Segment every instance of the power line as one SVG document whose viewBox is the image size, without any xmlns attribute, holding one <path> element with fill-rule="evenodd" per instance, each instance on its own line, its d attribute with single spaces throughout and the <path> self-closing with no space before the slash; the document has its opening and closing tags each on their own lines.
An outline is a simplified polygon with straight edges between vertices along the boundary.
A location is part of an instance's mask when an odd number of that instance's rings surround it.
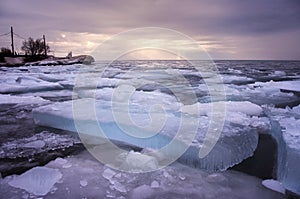
<svg viewBox="0 0 300 199">
<path fill-rule="evenodd" d="M 11 25 L 11 31 L 3 34 L 0 34 L 0 37 L 8 36 L 10 35 L 11 39 L 10 37 L 11 47 L 11 51 L 12 51 L 14 55 L 15 53 L 15 46 L 18 51 L 20 50 L 20 38 L 23 42 L 27 40 L 26 38 L 18 34 L 13 31 L 13 27 Z M 44 34 L 42 38 L 39 38 L 39 40 L 42 40 L 44 45 L 44 52 L 47 57 L 47 52 L 46 45 L 45 36 Z M 3 43 L 8 43 L 10 42 L 8 41 L 0 41 L 0 45 L 2 43 L 3 46 Z M 18 39 L 17 42 L 13 41 L 17 38 Z M 6 45 L 8 44 L 4 44 Z"/>
<path fill-rule="evenodd" d="M 21 36 L 16 33 L 13 33 L 14 35 L 24 40 L 25 40 L 27 39 Z"/>
<path fill-rule="evenodd" d="M 11 33 L 9 32 L 7 33 L 1 34 L 0 37 L 3 36 L 9 35 Z"/>
</svg>

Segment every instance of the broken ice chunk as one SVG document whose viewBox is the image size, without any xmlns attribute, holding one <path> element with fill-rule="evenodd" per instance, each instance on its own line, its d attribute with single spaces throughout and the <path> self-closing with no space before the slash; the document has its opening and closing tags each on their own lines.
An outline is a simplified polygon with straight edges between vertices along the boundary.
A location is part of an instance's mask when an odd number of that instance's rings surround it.
<svg viewBox="0 0 300 199">
<path fill-rule="evenodd" d="M 46 195 L 51 189 L 55 183 L 59 181 L 61 179 L 62 175 L 58 170 L 45 167 L 36 167 L 19 176 L 15 176 L 9 183 L 10 186 L 17 188 L 23 189 L 32 194 L 42 196 Z"/>
<path fill-rule="evenodd" d="M 84 187 L 88 185 L 88 182 L 85 180 L 80 180 L 80 184 L 83 188 Z"/>
<path fill-rule="evenodd" d="M 130 198 L 135 199 L 142 199 L 151 198 L 151 195 L 153 195 L 153 189 L 148 185 L 144 185 L 146 184 L 142 185 L 132 190 L 132 194 Z"/>
<path fill-rule="evenodd" d="M 158 168 L 158 161 L 154 157 L 142 154 L 138 152 L 130 151 L 127 156 L 124 162 L 121 167 L 121 168 L 134 172 L 138 172 L 146 170 L 154 170 Z"/>
<path fill-rule="evenodd" d="M 102 174 L 102 175 L 105 179 L 110 180 L 116 173 L 116 172 L 108 168 L 106 169 L 105 169 L 103 173 Z"/>
<path fill-rule="evenodd" d="M 124 185 L 120 184 L 122 183 L 116 182 L 114 184 L 114 189 L 115 189 L 120 192 L 125 193 L 127 192 L 126 187 L 125 189 Z"/>
<path fill-rule="evenodd" d="M 187 178 L 182 174 L 180 172 L 178 176 L 180 178 L 178 179 L 184 180 Z"/>
<path fill-rule="evenodd" d="M 57 164 L 62 165 L 66 164 L 68 161 L 65 159 L 59 157 L 57 158 L 56 158 L 54 162 Z"/>
<path fill-rule="evenodd" d="M 151 184 L 151 188 L 159 188 L 159 184 L 155 179 Z"/>
<path fill-rule="evenodd" d="M 284 194 L 285 194 L 285 189 L 283 185 L 279 181 L 271 179 L 267 180 L 262 181 L 262 183 L 265 187 L 277 192 Z"/>
<path fill-rule="evenodd" d="M 41 140 L 36 140 L 38 141 L 33 141 L 28 143 L 23 146 L 26 148 L 36 148 L 34 149 L 43 148 L 45 146 L 45 142 Z"/>
</svg>

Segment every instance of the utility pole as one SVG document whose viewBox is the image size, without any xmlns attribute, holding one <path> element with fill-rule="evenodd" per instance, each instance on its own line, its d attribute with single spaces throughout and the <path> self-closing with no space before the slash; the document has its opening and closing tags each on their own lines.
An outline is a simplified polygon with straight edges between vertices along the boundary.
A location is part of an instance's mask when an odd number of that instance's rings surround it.
<svg viewBox="0 0 300 199">
<path fill-rule="evenodd" d="M 44 49 L 44 53 L 47 58 L 47 50 L 46 46 L 45 35 L 43 35 Z"/>
<path fill-rule="evenodd" d="M 13 57 L 15 55 L 14 46 L 13 33 L 13 28 L 11 25 L 11 45 Z"/>
</svg>

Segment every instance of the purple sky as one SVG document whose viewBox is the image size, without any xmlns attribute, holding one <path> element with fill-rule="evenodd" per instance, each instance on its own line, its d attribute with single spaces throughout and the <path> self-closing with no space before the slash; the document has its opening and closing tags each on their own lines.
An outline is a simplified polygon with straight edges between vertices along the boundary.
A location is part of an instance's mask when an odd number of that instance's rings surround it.
<svg viewBox="0 0 300 199">
<path fill-rule="evenodd" d="M 12 24 L 16 33 L 25 38 L 30 36 L 37 38 L 45 34 L 52 49 L 56 55 L 66 55 L 68 51 L 73 51 L 73 54 L 85 54 L 90 52 L 103 41 L 118 33 L 135 28 L 154 26 L 173 29 L 186 34 L 201 44 L 214 59 L 300 59 L 300 0 L 254 0 L 250 1 L 236 0 L 194 0 L 190 1 L 162 0 L 151 0 L 147 1 L 135 0 L 131 1 L 91 0 L 53 0 L 49 1 L 33 0 L 0 0 L 0 35 L 9 31 Z M 9 46 L 9 37 L 0 37 L 0 46 Z M 20 49 L 21 39 L 16 38 L 16 50 Z"/>
</svg>

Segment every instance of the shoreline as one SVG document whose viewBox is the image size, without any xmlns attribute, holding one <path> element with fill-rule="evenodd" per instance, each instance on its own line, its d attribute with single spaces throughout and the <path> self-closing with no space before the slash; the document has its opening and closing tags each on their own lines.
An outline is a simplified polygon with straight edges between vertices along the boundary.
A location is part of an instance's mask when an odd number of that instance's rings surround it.
<svg viewBox="0 0 300 199">
<path fill-rule="evenodd" d="M 46 66 L 65 65 L 80 64 L 84 64 L 88 65 L 95 61 L 95 59 L 90 55 L 77 55 L 79 56 L 65 57 L 57 57 L 51 56 L 41 60 L 33 61 L 26 61 L 26 57 L 24 56 L 10 57 L 5 57 L 5 62 L 0 62 L 0 67 L 10 67 L 29 66 Z"/>
</svg>

